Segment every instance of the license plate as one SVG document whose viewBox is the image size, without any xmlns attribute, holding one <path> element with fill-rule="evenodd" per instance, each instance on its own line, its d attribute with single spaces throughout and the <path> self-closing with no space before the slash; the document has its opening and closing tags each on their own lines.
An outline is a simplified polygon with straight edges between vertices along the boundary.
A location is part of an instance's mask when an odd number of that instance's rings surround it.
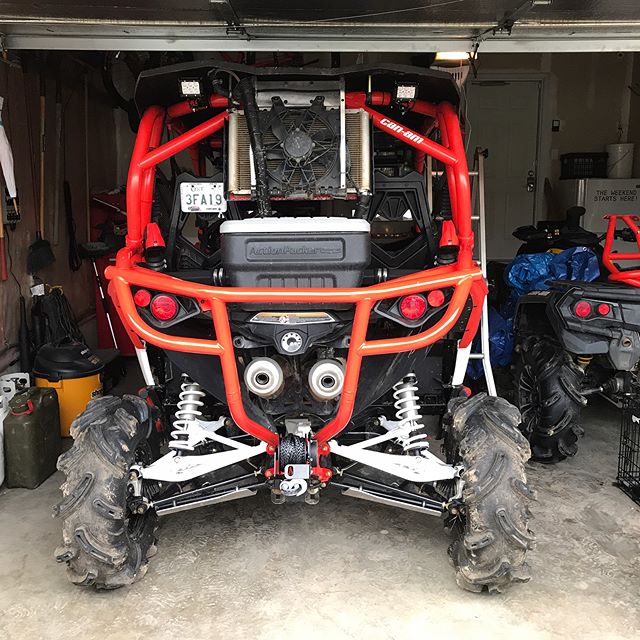
<svg viewBox="0 0 640 640">
<path fill-rule="evenodd" d="M 223 213 L 227 211 L 227 202 L 224 195 L 224 186 L 222 182 L 182 182 L 180 186 L 181 209 L 183 212 L 202 213 Z"/>
</svg>

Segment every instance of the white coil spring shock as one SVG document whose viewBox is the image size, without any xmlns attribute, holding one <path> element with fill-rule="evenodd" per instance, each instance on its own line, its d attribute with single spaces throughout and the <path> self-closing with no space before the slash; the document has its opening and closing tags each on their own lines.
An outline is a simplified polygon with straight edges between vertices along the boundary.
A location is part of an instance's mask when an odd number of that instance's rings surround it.
<svg viewBox="0 0 640 640">
<path fill-rule="evenodd" d="M 420 407 L 419 398 L 417 394 L 418 388 L 416 374 L 410 373 L 393 387 L 394 406 L 396 410 L 396 416 L 398 423 L 398 427 L 404 428 L 408 431 L 413 431 L 421 427 L 422 416 L 420 412 Z M 402 439 L 401 443 L 406 453 L 419 454 L 421 451 L 429 448 L 426 434 L 420 433 Z"/>
<path fill-rule="evenodd" d="M 169 447 L 173 449 L 184 450 L 192 450 L 193 448 L 188 442 L 189 431 L 190 425 L 197 422 L 202 413 L 199 409 L 204 403 L 199 399 L 207 395 L 201 389 L 200 385 L 190 380 L 188 376 L 183 375 L 180 394 L 171 435 L 173 441 L 169 443 Z"/>
</svg>

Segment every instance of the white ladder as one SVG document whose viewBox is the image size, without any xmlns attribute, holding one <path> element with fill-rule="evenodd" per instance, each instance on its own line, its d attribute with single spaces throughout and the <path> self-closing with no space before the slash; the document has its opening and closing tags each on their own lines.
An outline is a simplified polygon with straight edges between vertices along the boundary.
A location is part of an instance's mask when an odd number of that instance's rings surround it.
<svg viewBox="0 0 640 640">
<path fill-rule="evenodd" d="M 483 275 L 486 281 L 487 275 L 486 225 L 484 166 L 485 150 L 477 148 L 474 155 L 474 170 L 469 172 L 472 194 L 472 221 L 475 225 L 474 233 L 476 240 L 475 246 L 478 247 L 478 255 L 475 259 L 479 263 Z M 458 347 L 452 382 L 454 386 L 462 385 L 467 371 L 469 359 L 481 360 L 485 377 L 488 395 L 497 396 L 496 388 L 490 358 L 488 303 L 486 296 L 483 303 L 480 325 L 480 352 L 471 353 L 471 345 L 465 348 Z M 433 204 L 433 177 L 442 175 L 442 171 L 432 171 L 432 158 L 426 155 L 427 188 L 429 205 Z"/>
</svg>

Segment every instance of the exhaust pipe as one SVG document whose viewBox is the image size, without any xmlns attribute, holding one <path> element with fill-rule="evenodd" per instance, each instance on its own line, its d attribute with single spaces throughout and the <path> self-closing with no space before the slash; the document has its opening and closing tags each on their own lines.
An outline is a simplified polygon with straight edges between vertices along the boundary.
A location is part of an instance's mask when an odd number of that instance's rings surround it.
<svg viewBox="0 0 640 640">
<path fill-rule="evenodd" d="M 260 397 L 267 398 L 275 397 L 281 390 L 284 382 L 284 375 L 281 366 L 272 358 L 265 357 L 253 359 L 246 368 L 244 374 L 244 380 L 247 387 L 251 392 Z"/>
<path fill-rule="evenodd" d="M 327 359 L 317 361 L 310 370 L 308 376 L 308 383 L 311 393 L 317 400 L 322 401 L 331 400 L 339 396 L 342 391 L 344 380 L 344 367 L 342 363 L 336 360 Z"/>
</svg>

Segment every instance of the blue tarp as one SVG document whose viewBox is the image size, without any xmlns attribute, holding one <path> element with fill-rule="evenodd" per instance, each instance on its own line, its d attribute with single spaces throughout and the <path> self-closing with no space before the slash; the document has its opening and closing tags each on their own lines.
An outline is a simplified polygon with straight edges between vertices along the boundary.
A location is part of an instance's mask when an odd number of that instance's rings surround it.
<svg viewBox="0 0 640 640">
<path fill-rule="evenodd" d="M 489 338 L 490 346 L 490 359 L 493 366 L 506 366 L 510 364 L 513 347 L 513 327 L 512 329 L 513 316 L 506 318 L 493 307 L 489 307 L 489 324 L 490 334 Z M 482 363 L 480 360 L 470 360 L 468 365 L 467 374 L 473 379 L 478 379 L 484 375 Z M 480 339 L 480 333 L 479 331 L 474 340 L 472 347 L 472 352 L 478 352 L 481 350 Z"/>
<path fill-rule="evenodd" d="M 505 270 L 505 280 L 514 292 L 519 296 L 534 290 L 544 290 L 549 289 L 548 280 L 575 280 L 589 282 L 597 279 L 600 274 L 597 256 L 593 251 L 585 247 L 575 247 L 556 254 L 552 253 L 539 253 L 518 255 Z"/>
<path fill-rule="evenodd" d="M 590 282 L 596 280 L 600 274 L 598 259 L 593 251 L 585 247 L 576 247 L 557 253 L 541 253 L 518 255 L 506 269 L 504 274 L 505 280 L 511 289 L 511 295 L 499 311 L 491 307 L 489 311 L 490 351 L 490 358 L 493 366 L 506 366 L 511 363 L 512 353 L 514 344 L 513 325 L 516 304 L 519 297 L 531 291 L 549 289 L 548 280 L 573 280 Z M 481 360 L 470 360 L 467 372 L 472 379 L 478 379 L 484 375 Z M 472 352 L 480 352 L 480 337 L 479 332 L 473 343 Z"/>
</svg>

